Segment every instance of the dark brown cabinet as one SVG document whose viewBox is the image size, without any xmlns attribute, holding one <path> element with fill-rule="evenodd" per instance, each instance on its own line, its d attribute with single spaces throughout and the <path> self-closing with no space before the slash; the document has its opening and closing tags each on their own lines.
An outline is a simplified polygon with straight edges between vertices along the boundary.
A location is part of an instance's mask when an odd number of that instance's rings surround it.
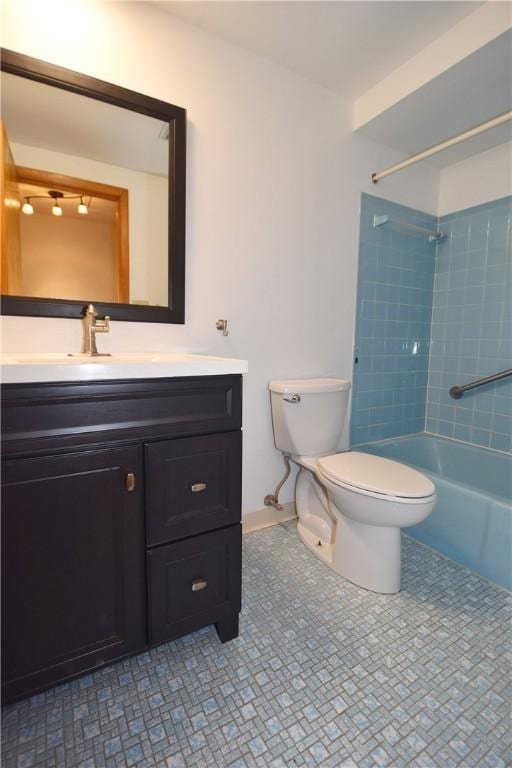
<svg viewBox="0 0 512 768">
<path fill-rule="evenodd" d="M 10 385 L 3 387 L 2 538 L 2 673 L 4 702 L 21 697 L 208 624 L 215 624 L 222 642 L 237 636 L 241 595 L 241 376 L 131 382 L 101 382 L 86 384 Z"/>
</svg>

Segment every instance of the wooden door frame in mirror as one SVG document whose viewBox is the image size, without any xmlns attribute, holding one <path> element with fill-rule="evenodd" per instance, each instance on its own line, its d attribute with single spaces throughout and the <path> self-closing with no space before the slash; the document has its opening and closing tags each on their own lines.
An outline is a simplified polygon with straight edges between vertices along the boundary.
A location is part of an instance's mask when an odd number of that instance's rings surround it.
<svg viewBox="0 0 512 768">
<path fill-rule="evenodd" d="M 41 188 L 41 193 L 47 190 L 52 189 L 83 196 L 85 200 L 89 198 L 88 206 L 92 198 L 107 200 L 115 204 L 115 238 L 117 242 L 115 250 L 115 256 L 117 271 L 116 289 L 117 293 L 115 304 L 129 303 L 129 195 L 127 189 L 94 181 L 87 180 L 63 174 L 29 168 L 17 165 L 16 170 L 17 183 L 21 185 L 26 184 Z M 3 292 L 8 281 L 8 270 L 3 269 L 0 278 L 0 285 Z M 96 305 L 95 297 L 90 297 Z"/>
<path fill-rule="evenodd" d="M 185 285 L 185 209 L 186 159 L 186 110 L 182 108 L 110 83 L 9 50 L 0 49 L 0 70 L 56 87 L 149 116 L 169 123 L 169 204 L 168 227 L 169 260 L 168 275 L 168 307 L 147 306 L 94 302 L 100 316 L 107 314 L 114 320 L 138 322 L 184 323 Z M 9 315 L 80 318 L 87 298 L 82 301 L 48 299 L 3 295 L 1 299 L 1 314 Z"/>
</svg>

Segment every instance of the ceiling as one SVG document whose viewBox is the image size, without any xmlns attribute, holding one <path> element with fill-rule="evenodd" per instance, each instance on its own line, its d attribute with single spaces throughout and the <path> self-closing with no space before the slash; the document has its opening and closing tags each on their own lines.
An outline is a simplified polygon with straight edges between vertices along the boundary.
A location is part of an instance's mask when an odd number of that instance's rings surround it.
<svg viewBox="0 0 512 768">
<path fill-rule="evenodd" d="M 411 155 L 417 153 L 512 110 L 512 33 L 508 31 L 454 65 L 407 97 L 365 124 L 362 133 L 375 141 Z M 486 131 L 430 158 L 429 163 L 441 168 L 460 161 L 512 139 L 512 122 L 508 122 Z"/>
<path fill-rule="evenodd" d="M 272 61 L 352 99 L 356 98 L 484 3 L 445 0 L 436 2 L 410 1 L 351 1 L 335 2 L 322 0 L 298 2 L 282 0 L 263 2 L 248 0 L 228 0 L 175 2 L 171 0 L 152 0 L 153 4 L 178 17 Z"/>
<path fill-rule="evenodd" d="M 460 32 L 454 27 L 480 8 L 480 16 L 467 21 L 476 29 L 482 24 L 481 12 L 488 15 L 491 8 L 485 2 L 393 0 L 304 0 L 186 0 L 149 0 L 162 10 L 291 70 L 354 101 L 386 78 L 447 32 L 443 44 L 448 49 L 453 45 L 456 53 Z M 472 128 L 512 109 L 512 40 L 510 29 L 471 53 L 453 62 L 436 76 L 359 127 L 358 132 L 385 146 L 391 147 L 407 155 L 412 155 Z M 430 164 L 442 168 L 510 140 L 512 136 L 510 121 L 428 159 Z"/>
<path fill-rule="evenodd" d="M 164 126 L 161 121 L 135 112 L 18 76 L 1 72 L 2 96 L 2 115 L 9 141 L 98 161 L 125 168 L 164 176 L 168 176 L 168 142 L 158 137 Z"/>
</svg>

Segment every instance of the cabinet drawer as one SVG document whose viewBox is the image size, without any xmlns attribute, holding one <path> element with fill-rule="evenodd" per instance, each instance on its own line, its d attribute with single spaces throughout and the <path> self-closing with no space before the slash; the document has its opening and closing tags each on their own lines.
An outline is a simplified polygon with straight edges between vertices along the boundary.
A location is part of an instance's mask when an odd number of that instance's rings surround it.
<svg viewBox="0 0 512 768">
<path fill-rule="evenodd" d="M 241 513 L 241 431 L 222 434 L 165 441 L 146 445 L 146 517 L 148 546 L 158 545 L 239 522 Z"/>
<path fill-rule="evenodd" d="M 2 447 L 3 457 L 63 450 L 121 440 L 133 440 L 164 439 L 236 430 L 240 428 L 242 403 L 241 376 L 236 375 L 183 378 L 52 383 L 14 384 L 1 386 Z"/>
<path fill-rule="evenodd" d="M 208 624 L 220 622 L 240 609 L 241 595 L 241 524 L 206 534 L 148 551 L 148 565 L 150 642 L 154 644 L 181 636 Z"/>
</svg>

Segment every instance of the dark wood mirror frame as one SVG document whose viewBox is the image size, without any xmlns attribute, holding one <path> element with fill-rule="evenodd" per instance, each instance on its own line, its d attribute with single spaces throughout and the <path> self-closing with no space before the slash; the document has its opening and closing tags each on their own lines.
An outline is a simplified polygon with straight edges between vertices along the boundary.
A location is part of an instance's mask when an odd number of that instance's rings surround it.
<svg viewBox="0 0 512 768">
<path fill-rule="evenodd" d="M 168 307 L 94 302 L 99 315 L 109 315 L 113 320 L 167 323 L 184 323 L 185 261 L 185 194 L 186 172 L 186 110 L 182 108 L 136 92 L 28 56 L 0 48 L 0 70 L 46 84 L 156 118 L 169 124 L 169 200 L 168 223 L 169 262 L 168 275 Z M 75 318 L 81 317 L 84 304 L 88 303 L 87 296 L 81 301 L 37 298 L 3 295 L 1 305 L 1 315 L 12 315 Z"/>
</svg>

